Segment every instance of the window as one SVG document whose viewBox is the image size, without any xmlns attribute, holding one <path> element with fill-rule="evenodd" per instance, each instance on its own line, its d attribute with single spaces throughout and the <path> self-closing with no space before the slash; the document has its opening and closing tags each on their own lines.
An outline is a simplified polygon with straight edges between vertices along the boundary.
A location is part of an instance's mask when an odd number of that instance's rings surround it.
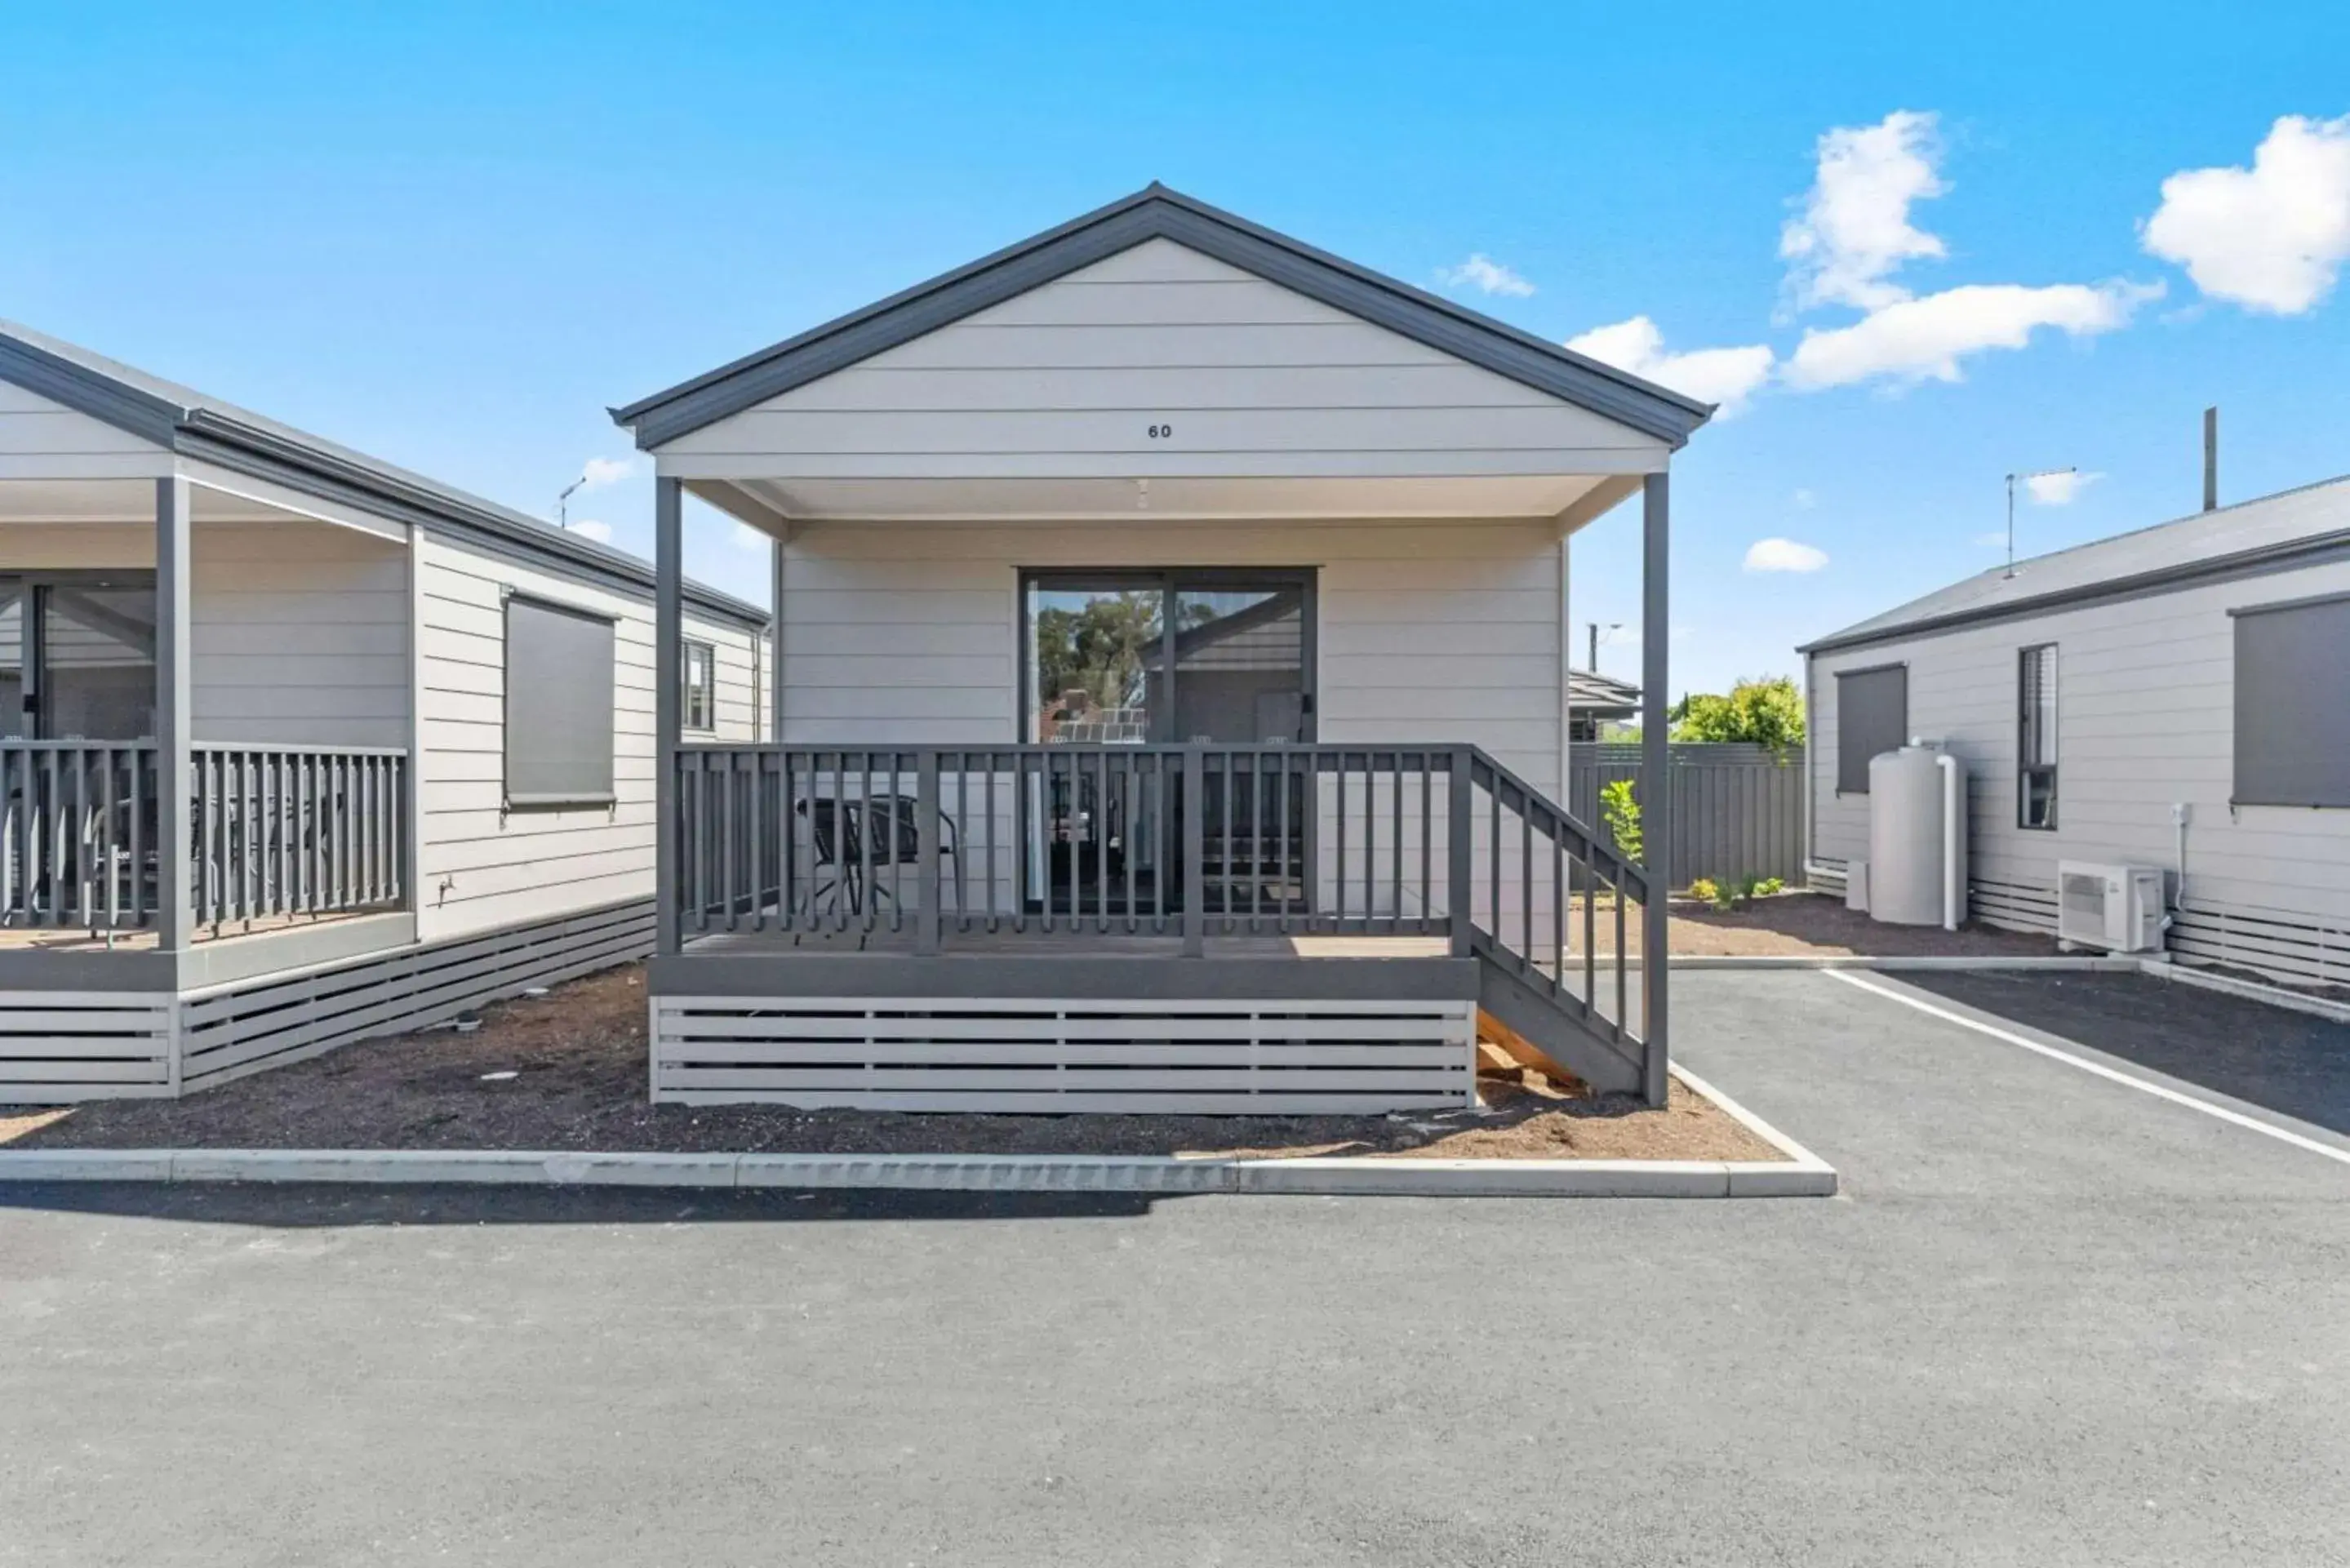
<svg viewBox="0 0 2350 1568">
<path fill-rule="evenodd" d="M 504 794 L 509 808 L 611 805 L 614 800 L 615 637 L 610 617 L 515 594 L 505 601 Z"/>
<path fill-rule="evenodd" d="M 2019 657 L 2019 827 L 2052 831 L 2056 826 L 2057 774 L 2057 648 L 2053 643 L 2022 649 Z"/>
<path fill-rule="evenodd" d="M 681 644 L 681 676 L 683 687 L 681 710 L 682 728 L 689 731 L 714 732 L 714 648 L 711 644 L 686 639 Z"/>
<path fill-rule="evenodd" d="M 2350 596 L 2234 610 L 2234 805 L 2350 807 Z"/>
<path fill-rule="evenodd" d="M 1868 794 L 1868 763 L 1877 754 L 1900 749 L 1908 740 L 1907 666 L 1894 665 L 1838 673 L 1836 680 L 1837 736 L 1837 794 Z"/>
</svg>

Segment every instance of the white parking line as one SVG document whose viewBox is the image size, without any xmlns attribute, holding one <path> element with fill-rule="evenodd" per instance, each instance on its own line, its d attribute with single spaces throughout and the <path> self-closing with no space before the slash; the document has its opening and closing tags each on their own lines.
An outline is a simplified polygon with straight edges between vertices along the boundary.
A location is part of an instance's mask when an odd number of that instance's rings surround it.
<svg viewBox="0 0 2350 1568">
<path fill-rule="evenodd" d="M 2350 1151 L 2319 1141 L 2157 1083 L 2150 1082 L 2084 1057 L 1906 994 L 1843 970 L 1822 971 L 1829 978 L 2108 1080 L 2346 1165 L 2350 1165 Z"/>
</svg>

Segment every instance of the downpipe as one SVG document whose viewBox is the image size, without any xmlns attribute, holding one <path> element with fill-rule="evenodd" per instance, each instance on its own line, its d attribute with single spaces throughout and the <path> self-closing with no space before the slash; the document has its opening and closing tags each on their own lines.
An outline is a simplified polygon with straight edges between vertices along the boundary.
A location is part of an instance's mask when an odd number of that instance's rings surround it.
<svg viewBox="0 0 2350 1568">
<path fill-rule="evenodd" d="M 1946 751 L 1936 755 L 1937 765 L 1941 774 L 1943 817 L 1943 929 L 1955 932 L 1962 922 L 1965 897 L 1960 862 L 1964 804 L 1962 780 L 1957 758 Z"/>
</svg>

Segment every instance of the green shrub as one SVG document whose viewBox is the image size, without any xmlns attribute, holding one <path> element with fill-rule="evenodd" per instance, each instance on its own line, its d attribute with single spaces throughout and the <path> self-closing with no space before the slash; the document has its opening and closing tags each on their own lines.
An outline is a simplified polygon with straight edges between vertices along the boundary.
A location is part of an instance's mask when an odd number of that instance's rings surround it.
<svg viewBox="0 0 2350 1568">
<path fill-rule="evenodd" d="M 1721 889 L 1712 879 L 1700 877 L 1692 881 L 1687 890 L 1692 898 L 1710 904 L 1719 904 L 1721 898 Z"/>
<path fill-rule="evenodd" d="M 1671 740 L 1689 742 L 1746 742 L 1768 746 L 1780 755 L 1805 742 L 1803 693 L 1790 677 L 1737 680 L 1729 695 L 1692 693 L 1673 707 Z"/>
<path fill-rule="evenodd" d="M 1762 897 L 1775 896 L 1785 891 L 1783 878 L 1773 877 L 1759 879 L 1754 882 L 1752 890 L 1752 896 Z"/>
<path fill-rule="evenodd" d="M 1644 845 L 1642 836 L 1641 815 L 1633 781 L 1617 779 L 1603 786 L 1600 794 L 1601 814 L 1604 824 L 1618 853 L 1627 861 L 1637 866 L 1642 863 Z"/>
</svg>

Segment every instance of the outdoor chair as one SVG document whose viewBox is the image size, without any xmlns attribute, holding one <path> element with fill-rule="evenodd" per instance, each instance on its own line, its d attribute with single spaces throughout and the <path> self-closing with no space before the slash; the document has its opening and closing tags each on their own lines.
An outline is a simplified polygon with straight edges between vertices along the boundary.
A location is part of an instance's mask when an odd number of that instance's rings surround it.
<svg viewBox="0 0 2350 1568">
<path fill-rule="evenodd" d="M 834 908 L 862 915 L 868 894 L 877 904 L 896 901 L 893 891 L 877 876 L 868 884 L 867 872 L 887 867 L 920 863 L 919 802 L 904 794 L 887 794 L 861 800 L 801 799 L 795 809 L 809 821 L 818 882 L 810 891 L 811 908 L 832 896 Z M 955 820 L 942 810 L 938 813 L 941 860 L 951 861 L 959 854 Z M 868 823 L 879 830 L 868 835 Z"/>
</svg>

